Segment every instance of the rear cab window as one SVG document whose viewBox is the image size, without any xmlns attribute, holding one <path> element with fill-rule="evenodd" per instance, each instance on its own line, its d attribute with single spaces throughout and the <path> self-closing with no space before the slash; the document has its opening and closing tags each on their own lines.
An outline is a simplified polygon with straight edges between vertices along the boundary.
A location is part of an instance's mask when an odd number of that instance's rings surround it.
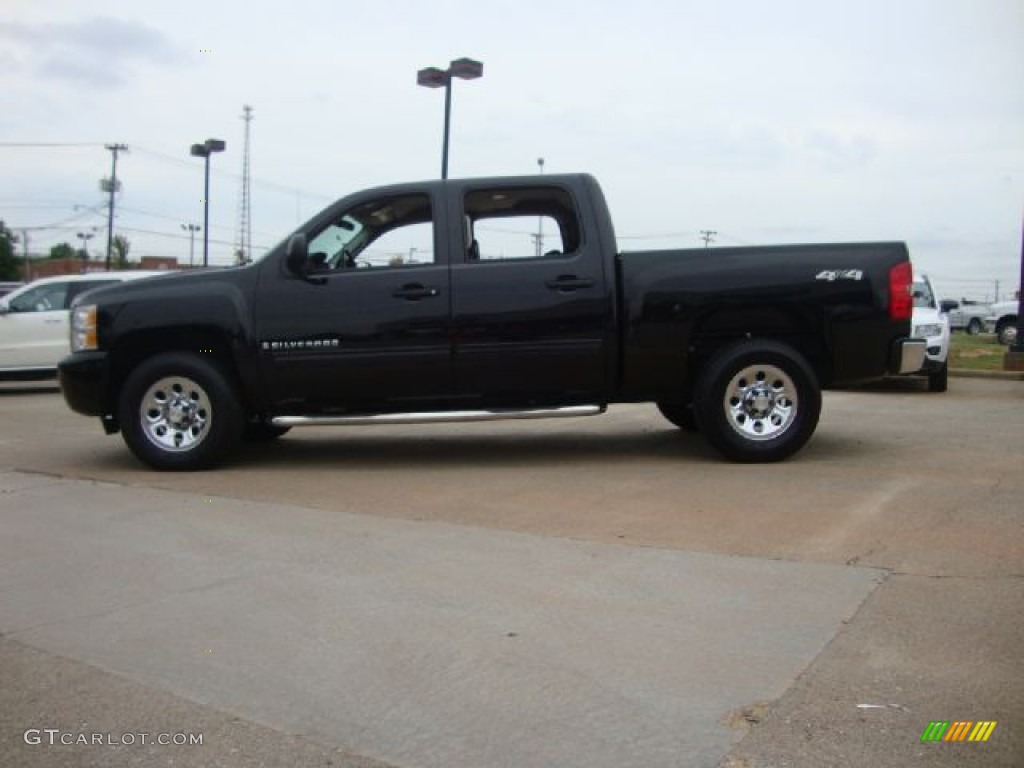
<svg viewBox="0 0 1024 768">
<path fill-rule="evenodd" d="M 582 246 L 582 230 L 572 197 L 566 189 L 554 186 L 498 187 L 469 191 L 464 198 L 463 242 L 466 262 L 492 262 L 572 258 Z"/>
</svg>

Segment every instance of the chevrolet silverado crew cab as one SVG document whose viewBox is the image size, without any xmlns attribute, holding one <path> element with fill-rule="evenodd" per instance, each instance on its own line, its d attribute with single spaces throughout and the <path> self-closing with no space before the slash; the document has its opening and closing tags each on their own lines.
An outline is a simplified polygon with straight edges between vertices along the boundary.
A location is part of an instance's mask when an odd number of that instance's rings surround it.
<svg viewBox="0 0 1024 768">
<path fill-rule="evenodd" d="M 307 222 L 258 262 L 237 268 L 156 278 L 104 289 L 73 306 L 70 355 L 58 366 L 62 391 L 72 410 L 99 418 L 108 434 L 119 431 L 136 457 L 157 469 L 193 469 L 214 465 L 242 438 L 273 438 L 292 427 L 572 416 L 601 413 L 609 403 L 653 401 L 672 424 L 701 434 L 726 457 L 741 462 L 779 461 L 799 450 L 816 430 L 823 389 L 922 369 L 925 340 L 911 338 L 912 268 L 903 243 L 778 246 L 618 253 L 611 219 L 598 182 L 587 174 L 413 182 L 368 190 L 345 197 Z"/>
</svg>

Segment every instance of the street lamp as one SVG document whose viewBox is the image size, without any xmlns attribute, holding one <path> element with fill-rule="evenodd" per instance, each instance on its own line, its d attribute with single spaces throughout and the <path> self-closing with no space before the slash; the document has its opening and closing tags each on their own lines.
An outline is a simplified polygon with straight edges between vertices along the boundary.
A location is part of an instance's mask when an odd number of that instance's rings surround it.
<svg viewBox="0 0 1024 768">
<path fill-rule="evenodd" d="M 210 157 L 212 153 L 224 151 L 227 144 L 222 140 L 210 138 L 202 144 L 193 144 L 190 152 L 192 156 L 205 158 L 204 212 L 203 239 L 203 266 L 208 267 L 208 242 L 209 220 L 209 181 Z"/>
<path fill-rule="evenodd" d="M 82 242 L 83 262 L 87 263 L 88 259 L 87 244 L 89 239 L 93 238 L 95 233 L 87 232 L 78 232 L 77 236 Z"/>
<path fill-rule="evenodd" d="M 447 71 L 432 67 L 419 70 L 417 74 L 417 85 L 432 88 L 445 87 L 445 106 L 442 169 L 442 179 L 448 179 L 448 161 L 450 126 L 451 98 L 451 83 L 453 77 L 469 80 L 482 77 L 483 63 L 467 58 L 460 58 L 451 62 Z"/>
<path fill-rule="evenodd" d="M 190 256 L 189 265 L 190 267 L 194 266 L 194 239 L 196 231 L 201 231 L 202 228 L 197 224 L 191 223 L 184 223 L 180 225 L 182 229 L 189 232 L 190 236 Z"/>
</svg>

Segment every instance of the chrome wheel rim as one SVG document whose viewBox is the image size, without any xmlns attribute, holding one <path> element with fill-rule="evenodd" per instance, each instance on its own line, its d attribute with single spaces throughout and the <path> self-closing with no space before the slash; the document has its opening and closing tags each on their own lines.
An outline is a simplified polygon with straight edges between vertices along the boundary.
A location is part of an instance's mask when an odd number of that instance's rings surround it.
<svg viewBox="0 0 1024 768">
<path fill-rule="evenodd" d="M 141 401 L 139 412 L 142 429 L 148 440 L 160 449 L 173 452 L 186 452 L 195 448 L 208 436 L 212 419 L 212 410 L 209 397 L 205 390 L 195 382 L 185 377 L 172 376 L 160 379 L 147 390 Z"/>
<path fill-rule="evenodd" d="M 775 440 L 792 427 L 795 421 L 799 405 L 797 390 L 791 378 L 781 369 L 772 365 L 748 365 L 734 375 L 725 391 L 723 407 L 726 418 L 731 428 L 745 439 L 756 441 Z"/>
</svg>

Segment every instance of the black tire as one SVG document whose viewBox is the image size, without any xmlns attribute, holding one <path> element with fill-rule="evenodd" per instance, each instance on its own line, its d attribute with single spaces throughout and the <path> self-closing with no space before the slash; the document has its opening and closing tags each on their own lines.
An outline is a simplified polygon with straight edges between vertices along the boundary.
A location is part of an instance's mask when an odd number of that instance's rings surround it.
<svg viewBox="0 0 1024 768">
<path fill-rule="evenodd" d="M 277 439 L 281 437 L 291 430 L 291 427 L 280 427 L 264 421 L 256 421 L 245 424 L 242 436 L 243 441 L 248 442 L 267 442 Z"/>
<path fill-rule="evenodd" d="M 970 335 L 978 335 L 984 330 L 983 323 L 977 318 L 972 318 L 969 322 L 966 328 L 966 333 Z"/>
<path fill-rule="evenodd" d="M 948 363 L 945 363 L 940 370 L 929 374 L 928 377 L 928 391 L 937 393 L 946 392 L 948 388 Z"/>
<path fill-rule="evenodd" d="M 207 468 L 224 459 L 240 438 L 244 424 L 243 410 L 227 377 L 213 361 L 190 353 L 170 352 L 147 359 L 130 374 L 122 390 L 119 403 L 119 417 L 123 439 L 136 457 L 156 470 L 186 471 Z"/>
<path fill-rule="evenodd" d="M 820 415 L 821 395 L 816 375 L 803 357 L 790 346 L 776 341 L 751 339 L 739 342 L 722 349 L 712 358 L 698 378 L 694 407 L 700 429 L 710 443 L 723 454 L 734 461 L 750 463 L 773 462 L 787 458 L 804 446 L 814 432 Z"/>
<path fill-rule="evenodd" d="M 692 403 L 677 403 L 659 402 L 655 404 L 662 416 L 675 426 L 684 431 L 691 433 L 697 433 L 699 429 L 694 412 Z"/>
</svg>

